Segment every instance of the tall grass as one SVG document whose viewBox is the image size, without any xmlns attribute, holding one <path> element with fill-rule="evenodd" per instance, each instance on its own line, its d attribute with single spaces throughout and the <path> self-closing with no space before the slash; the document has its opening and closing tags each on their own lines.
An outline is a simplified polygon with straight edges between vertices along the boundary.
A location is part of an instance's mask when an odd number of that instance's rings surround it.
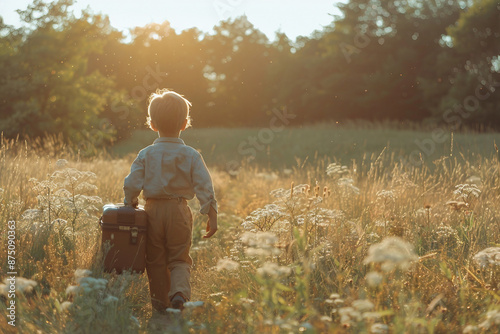
<svg viewBox="0 0 500 334">
<path fill-rule="evenodd" d="M 493 248 L 487 253 L 479 253 L 485 248 L 499 247 L 500 167 L 498 156 L 473 154 L 455 147 L 453 156 L 445 155 L 435 160 L 433 167 L 402 165 L 390 146 L 382 145 L 359 160 L 336 165 L 322 156 L 300 159 L 288 169 L 271 169 L 243 163 L 237 171 L 211 168 L 219 204 L 220 230 L 213 239 L 202 239 L 205 217 L 195 214 L 192 255 L 195 263 L 192 273 L 193 299 L 205 302 L 189 304 L 181 318 L 173 317 L 163 327 L 153 326 L 146 275 L 131 274 L 118 276 L 103 273 L 98 257 L 100 234 L 97 222 L 103 202 L 121 202 L 123 179 L 129 171 L 133 156 L 119 159 L 104 155 L 84 160 L 56 138 L 43 143 L 2 140 L 0 151 L 0 215 L 2 223 L 1 279 L 8 273 L 6 254 L 8 219 L 17 221 L 17 275 L 37 282 L 35 288 L 24 292 L 20 285 L 17 297 L 17 330 L 24 332 L 60 333 L 116 332 L 149 333 L 166 331 L 221 333 L 241 332 L 254 333 L 322 332 L 345 333 L 454 333 L 498 330 L 500 313 L 499 282 L 500 249 Z M 2 309 L 0 332 L 14 332 Z"/>
</svg>

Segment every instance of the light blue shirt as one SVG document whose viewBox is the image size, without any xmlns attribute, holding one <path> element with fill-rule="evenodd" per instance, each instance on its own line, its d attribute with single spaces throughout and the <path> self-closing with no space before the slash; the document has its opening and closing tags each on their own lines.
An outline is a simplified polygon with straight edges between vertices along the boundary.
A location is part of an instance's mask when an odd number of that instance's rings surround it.
<svg viewBox="0 0 500 334">
<path fill-rule="evenodd" d="M 210 174 L 200 153 L 193 148 L 186 145 L 182 139 L 170 137 L 160 137 L 151 145 L 141 150 L 132 164 L 130 174 L 124 179 L 124 203 L 128 205 L 136 203 L 142 189 L 145 199 L 152 198 L 158 199 L 165 198 L 183 198 L 190 200 L 196 196 L 200 203 L 200 213 L 207 214 L 211 205 L 217 212 L 217 203 Z"/>
</svg>

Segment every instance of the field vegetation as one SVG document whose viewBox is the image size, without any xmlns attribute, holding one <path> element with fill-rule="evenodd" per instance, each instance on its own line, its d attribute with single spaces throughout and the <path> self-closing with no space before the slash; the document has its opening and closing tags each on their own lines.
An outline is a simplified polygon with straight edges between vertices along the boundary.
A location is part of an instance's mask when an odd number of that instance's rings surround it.
<svg viewBox="0 0 500 334">
<path fill-rule="evenodd" d="M 244 161 L 233 171 L 215 163 L 221 153 L 217 145 L 212 156 L 203 149 L 213 176 L 220 208 L 220 230 L 213 239 L 202 240 L 204 218 L 197 213 L 197 201 L 191 202 L 195 218 L 192 254 L 195 263 L 192 273 L 193 297 L 181 317 L 173 313 L 168 326 L 162 327 L 152 321 L 146 275 L 129 274 L 115 275 L 104 273 L 99 260 L 100 233 L 98 220 L 103 204 L 122 201 L 122 184 L 133 158 L 131 154 L 120 157 L 105 152 L 85 158 L 57 137 L 40 141 L 2 140 L 0 154 L 1 278 L 5 285 L 0 285 L 3 301 L 7 300 L 8 284 L 7 237 L 8 221 L 16 221 L 16 327 L 9 326 L 7 304 L 0 302 L 0 331 L 26 333 L 158 333 L 162 332 L 245 333 L 456 333 L 494 332 L 500 329 L 499 267 L 500 263 L 499 226 L 500 165 L 494 135 L 455 134 L 455 141 L 476 141 L 481 152 L 455 147 L 452 155 L 443 148 L 440 158 L 418 166 L 400 163 L 393 150 L 409 133 L 393 131 L 398 137 L 388 145 L 386 136 L 374 152 L 353 164 L 348 152 L 340 159 L 320 145 L 308 147 L 306 132 L 313 136 L 327 129 L 320 126 L 282 132 L 271 145 L 271 152 L 280 151 L 274 144 L 301 150 L 302 157 L 288 164 Z M 342 128 L 328 130 L 354 142 L 364 137 L 353 129 Z M 366 147 L 377 144 L 368 136 L 381 129 L 364 131 Z M 211 142 L 225 142 L 223 132 L 213 131 Z M 240 132 L 244 140 L 251 129 Z M 200 131 L 199 139 L 209 134 Z M 200 139 L 200 146 L 209 144 Z"/>
</svg>

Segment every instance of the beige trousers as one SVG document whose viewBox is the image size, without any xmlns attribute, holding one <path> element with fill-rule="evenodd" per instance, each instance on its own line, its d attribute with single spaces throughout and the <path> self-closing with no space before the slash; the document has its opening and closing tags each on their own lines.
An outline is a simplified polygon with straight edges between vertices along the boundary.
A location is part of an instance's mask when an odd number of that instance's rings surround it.
<svg viewBox="0 0 500 334">
<path fill-rule="evenodd" d="M 148 227 L 146 249 L 146 268 L 149 282 L 151 299 L 153 307 L 160 311 L 170 306 L 170 300 L 176 293 L 180 293 L 187 299 L 191 299 L 190 273 L 192 262 L 189 252 L 191 245 L 193 220 L 191 211 L 185 199 L 148 199 L 145 206 L 145 210 L 148 216 Z"/>
</svg>

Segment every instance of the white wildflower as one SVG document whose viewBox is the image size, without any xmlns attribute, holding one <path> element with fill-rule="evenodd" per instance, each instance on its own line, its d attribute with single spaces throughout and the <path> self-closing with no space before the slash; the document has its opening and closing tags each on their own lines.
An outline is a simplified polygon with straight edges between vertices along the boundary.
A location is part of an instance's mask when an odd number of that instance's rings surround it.
<svg viewBox="0 0 500 334">
<path fill-rule="evenodd" d="M 472 197 L 478 198 L 480 196 L 481 192 L 481 191 L 476 184 L 460 184 L 454 187 L 456 188 L 453 193 L 466 202 Z"/>
<path fill-rule="evenodd" d="M 168 308 L 166 310 L 167 313 L 178 314 L 182 311 L 180 309 Z"/>
<path fill-rule="evenodd" d="M 71 285 L 67 287 L 65 293 L 66 291 L 66 295 L 71 296 L 78 294 L 80 290 L 80 286 L 76 285 Z"/>
<path fill-rule="evenodd" d="M 398 237 L 390 237 L 385 239 L 380 243 L 371 245 L 368 251 L 368 255 L 364 262 L 365 264 L 372 263 L 382 263 L 382 269 L 385 271 L 390 271 L 396 267 L 398 267 L 403 270 L 408 269 L 411 263 L 418 259 L 414 252 L 411 244 Z"/>
<path fill-rule="evenodd" d="M 36 285 L 37 287 L 37 282 L 32 280 L 21 277 L 15 277 L 15 289 L 16 293 L 20 293 L 29 294 L 34 291 L 33 290 Z M 10 286 L 12 282 L 9 278 L 5 278 L 3 281 L 4 284 L 0 284 L 0 295 L 3 295 L 7 296 L 9 292 Z"/>
<path fill-rule="evenodd" d="M 90 192 L 95 191 L 99 188 L 98 187 L 90 183 L 87 182 L 83 182 L 79 184 L 78 185 L 75 190 L 81 192 Z"/>
<path fill-rule="evenodd" d="M 64 301 L 66 302 L 61 303 L 61 310 L 64 311 L 69 310 L 69 309 L 72 305 L 73 303 L 69 301 Z"/>
<path fill-rule="evenodd" d="M 32 221 L 35 220 L 39 220 L 43 217 L 43 213 L 41 210 L 35 209 L 28 209 L 23 212 L 20 219 Z"/>
<path fill-rule="evenodd" d="M 467 325 L 463 330 L 463 334 L 470 334 L 479 332 L 479 327 L 474 325 Z"/>
<path fill-rule="evenodd" d="M 374 271 L 372 271 L 368 273 L 365 278 L 367 283 L 370 287 L 376 287 L 380 285 L 382 283 L 383 279 L 383 275 L 378 272 Z"/>
<path fill-rule="evenodd" d="M 284 266 L 279 266 L 278 264 L 271 262 L 265 262 L 262 267 L 257 269 L 257 272 L 260 276 L 270 278 L 276 278 L 289 275 L 291 272 L 291 268 Z"/>
<path fill-rule="evenodd" d="M 331 299 L 336 300 L 334 299 L 339 299 L 340 297 L 341 296 L 337 293 L 333 293 L 328 297 Z"/>
<path fill-rule="evenodd" d="M 321 321 L 326 322 L 332 322 L 332 318 L 328 316 L 321 316 L 320 319 Z"/>
<path fill-rule="evenodd" d="M 500 311 L 498 310 L 491 310 L 486 313 L 486 319 L 478 325 L 478 327 L 484 330 L 488 330 L 494 325 L 500 325 Z"/>
<path fill-rule="evenodd" d="M 62 168 L 66 167 L 66 166 L 68 163 L 68 161 L 64 159 L 59 159 L 55 164 L 56 167 L 61 169 Z"/>
<path fill-rule="evenodd" d="M 16 292 L 18 292 L 28 294 L 32 292 L 35 286 L 37 286 L 37 282 L 32 280 L 21 277 L 16 277 L 15 281 L 16 285 Z M 4 280 L 5 284 L 6 280 Z"/>
<path fill-rule="evenodd" d="M 273 255 L 278 255 L 282 252 L 279 249 L 275 248 L 257 248 L 251 247 L 245 249 L 245 253 L 247 256 L 254 257 L 265 257 Z"/>
<path fill-rule="evenodd" d="M 54 195 L 62 198 L 66 198 L 69 199 L 73 197 L 72 193 L 66 189 L 64 188 L 62 188 L 55 191 Z"/>
<path fill-rule="evenodd" d="M 370 333 L 377 334 L 384 334 L 388 333 L 389 329 L 388 325 L 384 324 L 376 323 L 370 327 Z"/>
<path fill-rule="evenodd" d="M 374 308 L 374 304 L 371 301 L 367 300 L 356 300 L 352 302 L 352 306 L 357 310 L 361 312 L 365 312 L 370 311 Z"/>
<path fill-rule="evenodd" d="M 200 307 L 204 305 L 204 302 L 202 301 L 188 301 L 190 302 L 185 302 L 184 305 L 185 308 L 193 308 Z"/>
<path fill-rule="evenodd" d="M 90 270 L 86 269 L 76 269 L 74 273 L 75 281 L 78 283 L 80 283 L 80 281 L 82 278 L 90 276 L 92 273 Z"/>
<path fill-rule="evenodd" d="M 269 248 L 273 247 L 278 240 L 278 238 L 275 234 L 271 232 L 266 232 L 260 231 L 255 233 L 249 232 L 245 232 L 241 237 L 241 241 L 245 244 L 251 247 Z"/>
<path fill-rule="evenodd" d="M 500 264 L 500 247 L 489 247 L 477 253 L 473 258 L 476 263 L 483 268 L 486 268 L 492 266 L 499 266 Z"/>
<path fill-rule="evenodd" d="M 347 166 L 343 166 L 336 163 L 332 163 L 327 166 L 326 173 L 329 176 L 340 176 L 349 173 L 348 167 Z"/>
<path fill-rule="evenodd" d="M 395 199 L 395 194 L 393 190 L 381 190 L 376 193 L 376 195 L 378 200 L 387 201 L 394 201 Z"/>
<path fill-rule="evenodd" d="M 255 302 L 254 300 L 242 297 L 241 299 L 240 297 L 240 301 L 243 303 L 252 304 Z"/>
<path fill-rule="evenodd" d="M 239 263 L 238 262 L 225 258 L 227 259 L 220 259 L 218 262 L 216 267 L 218 271 L 226 270 L 229 271 L 234 271 L 238 269 L 239 265 Z"/>
<path fill-rule="evenodd" d="M 362 316 L 360 312 L 356 310 L 352 307 L 346 307 L 338 309 L 338 312 L 340 316 L 340 320 L 341 324 L 345 324 L 350 325 L 354 322 L 359 322 L 362 318 Z"/>
<path fill-rule="evenodd" d="M 360 193 L 360 189 L 358 187 L 354 186 L 354 180 L 353 180 L 350 178 L 340 178 L 337 183 L 340 186 L 344 188 L 344 190 L 356 195 Z"/>
</svg>

